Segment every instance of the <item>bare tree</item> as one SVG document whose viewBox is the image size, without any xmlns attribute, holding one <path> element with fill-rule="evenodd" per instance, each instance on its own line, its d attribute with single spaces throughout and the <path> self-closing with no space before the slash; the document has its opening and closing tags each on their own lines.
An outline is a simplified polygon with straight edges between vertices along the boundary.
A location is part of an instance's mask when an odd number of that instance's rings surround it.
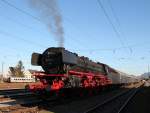
<svg viewBox="0 0 150 113">
<path fill-rule="evenodd" d="M 9 69 L 11 70 L 9 72 L 10 76 L 23 77 L 24 75 L 24 68 L 23 63 L 20 59 L 20 61 L 18 61 L 18 64 L 14 67 L 10 67 Z"/>
<path fill-rule="evenodd" d="M 9 67 L 9 71 L 8 71 L 10 76 L 15 76 L 15 67 Z"/>
</svg>

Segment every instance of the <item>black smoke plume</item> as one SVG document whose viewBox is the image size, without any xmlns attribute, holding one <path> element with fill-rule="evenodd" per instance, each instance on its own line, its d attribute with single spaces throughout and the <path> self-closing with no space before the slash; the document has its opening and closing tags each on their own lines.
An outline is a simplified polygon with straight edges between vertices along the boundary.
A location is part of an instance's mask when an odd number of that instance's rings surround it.
<svg viewBox="0 0 150 113">
<path fill-rule="evenodd" d="M 51 32 L 55 35 L 56 42 L 57 40 L 59 45 L 61 47 L 65 46 L 64 45 L 64 32 L 62 24 L 62 19 L 59 9 L 57 5 L 57 1 L 55 0 L 28 0 L 30 5 L 39 15 L 42 22 L 44 22 L 50 31 Z"/>
</svg>

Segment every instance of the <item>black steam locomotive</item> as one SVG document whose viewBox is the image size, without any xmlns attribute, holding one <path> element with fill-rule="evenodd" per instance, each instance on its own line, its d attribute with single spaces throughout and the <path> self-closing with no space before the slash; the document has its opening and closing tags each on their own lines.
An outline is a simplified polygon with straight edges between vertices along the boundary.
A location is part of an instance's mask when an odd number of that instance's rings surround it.
<svg viewBox="0 0 150 113">
<path fill-rule="evenodd" d="M 64 48 L 58 47 L 52 47 L 47 49 L 42 53 L 44 54 L 34 53 L 32 55 L 31 64 L 34 65 L 40 66 L 43 68 L 44 72 L 37 72 L 33 75 L 40 80 L 40 84 L 34 84 L 28 85 L 28 88 L 32 91 L 42 90 L 46 90 L 58 92 L 63 89 L 69 88 L 71 89 L 78 88 L 84 90 L 90 90 L 88 91 L 98 90 L 104 87 L 116 85 L 132 83 L 137 82 L 137 81 L 136 77 L 127 75 L 127 74 L 118 71 L 105 64 L 97 62 L 94 62 L 86 57 L 82 56 L 81 57 L 76 54 L 69 51 Z"/>
</svg>

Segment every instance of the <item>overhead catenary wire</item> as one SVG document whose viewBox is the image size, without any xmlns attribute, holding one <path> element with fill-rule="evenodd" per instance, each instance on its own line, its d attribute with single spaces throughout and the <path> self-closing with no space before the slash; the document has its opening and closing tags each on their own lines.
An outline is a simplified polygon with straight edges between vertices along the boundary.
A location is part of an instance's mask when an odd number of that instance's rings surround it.
<svg viewBox="0 0 150 113">
<path fill-rule="evenodd" d="M 117 48 L 103 48 L 89 49 L 74 49 L 76 50 L 72 49 L 75 51 L 88 51 L 92 52 L 97 51 L 113 51 L 114 54 L 116 51 L 116 50 L 123 49 L 129 48 L 127 47 L 119 47 Z M 21 26 L 25 27 L 32 30 L 32 29 L 35 30 L 37 29 L 32 28 L 34 27 L 28 26 L 25 24 L 19 22 L 7 17 L 3 17 L 9 20 L 13 20 L 11 21 L 13 22 L 20 25 Z M 139 45 L 130 45 L 129 47 L 132 47 L 137 46 Z M 72 44 L 68 44 L 71 46 L 72 46 Z M 76 40 L 77 42 L 79 41 L 77 40 Z M 16 49 L 17 48 L 13 49 L 16 50 Z M 3 32 L 3 34 L 4 34 L 4 33 Z M 6 34 L 6 33 L 5 32 L 5 34 Z M 69 37 L 70 37 L 70 36 L 69 35 Z M 24 40 L 24 39 L 23 38 L 23 40 Z M 30 41 L 30 43 L 31 43 L 31 42 Z M 34 41 L 34 43 L 35 43 L 35 42 Z"/>
<path fill-rule="evenodd" d="M 38 17 L 34 16 L 31 14 L 19 8 L 5 0 L 1 0 L 2 2 L 8 5 L 13 8 L 14 8 L 20 12 L 25 14 L 26 15 L 30 16 L 31 17 L 35 20 L 41 22 L 42 22 Z"/>
<path fill-rule="evenodd" d="M 26 12 L 28 11 L 23 10 L 20 8 L 19 8 L 16 6 L 12 4 L 6 0 L 1 0 L 1 1 L 11 7 L 24 14 L 39 22 L 42 23 L 44 22 L 42 21 L 41 20 L 41 19 L 35 16 L 30 13 Z M 71 39 L 78 42 L 79 44 L 80 41 L 76 39 Z M 29 26 L 25 26 L 28 27 L 31 29 L 31 27 Z M 83 45 L 81 44 L 80 44 L 81 46 Z M 19 24 L 21 25 L 20 22 Z"/>
<path fill-rule="evenodd" d="M 83 49 L 79 49 L 79 51 L 113 51 L 115 53 L 116 50 L 129 48 L 130 46 L 131 50 L 132 52 L 132 48 L 131 47 L 133 47 L 137 45 L 125 46 L 124 44 L 124 46 L 116 48 L 106 49 L 108 48 L 102 49 L 101 48 L 95 49 L 89 49 L 85 50 Z M 40 22 L 42 21 L 38 18 L 39 17 L 34 16 L 31 14 L 17 7 L 6 0 L 0 0 L 5 3 L 11 7 L 12 7 L 21 12 L 25 14 L 26 15 L 27 15 L 36 20 Z M 105 13 L 103 13 L 107 16 L 110 23 L 114 29 L 114 32 L 115 30 L 116 34 L 119 34 L 119 37 L 118 38 L 120 41 L 121 42 L 123 43 L 120 38 L 119 39 L 120 35 L 119 32 L 117 31 L 113 23 L 112 23 L 110 18 L 109 17 L 102 4 L 101 4 L 103 9 L 104 9 L 104 10 Z M 97 0 L 98 2 L 98 3 L 102 3 L 98 1 L 100 1 L 101 0 Z M 33 43 L 31 42 L 29 41 L 29 43 Z M 40 44 L 36 44 L 34 45 L 38 45 Z M 79 40 L 74 39 L 77 41 Z M 24 41 L 26 40 L 24 39 L 23 39 Z M 27 39 L 26 42 L 28 42 Z"/>
<path fill-rule="evenodd" d="M 27 29 L 29 29 L 36 32 L 37 33 L 42 33 L 40 30 L 31 26 L 18 21 L 14 19 L 4 15 L 0 17 L 3 17 L 1 18 L 7 19 L 7 20 L 12 22 L 13 23 L 18 24 L 18 25 L 23 27 Z"/>
<path fill-rule="evenodd" d="M 14 23 L 26 28 L 34 31 L 37 33 L 38 30 L 38 33 L 42 33 L 40 30 L 30 26 L 21 22 L 15 20 L 7 16 L 5 16 L 3 15 L 4 18 Z M 8 32 L 7 31 L 7 33 L 8 33 Z M 4 33 L 3 32 L 3 34 L 4 34 Z M 6 34 L 6 33 L 5 32 L 5 34 Z M 24 39 L 23 38 L 23 40 L 24 40 Z M 26 41 L 27 41 L 27 40 L 26 39 Z M 71 45 L 72 47 L 72 44 Z"/>
<path fill-rule="evenodd" d="M 16 6 L 5 0 L 0 0 L 11 7 L 14 8 L 20 12 L 25 14 L 25 15 L 29 16 L 35 20 L 39 22 L 44 23 L 38 17 L 34 16 L 31 14 L 15 6 Z M 119 33 L 117 33 L 117 31 L 112 23 L 114 29 L 114 28 L 117 35 L 120 37 L 119 35 Z M 121 43 L 122 43 L 122 45 L 124 45 L 124 43 L 120 40 Z M 78 42 L 81 42 L 77 40 Z M 108 17 L 109 18 L 109 16 Z M 111 22 L 111 21 L 110 21 Z M 74 39 L 73 39 L 74 40 Z M 76 39 L 75 39 L 76 40 Z M 124 47 L 125 47 L 125 46 Z"/>
<path fill-rule="evenodd" d="M 117 23 L 120 28 L 121 26 L 118 16 L 116 14 L 111 2 L 111 0 L 107 0 L 111 10 L 114 18 Z"/>
<path fill-rule="evenodd" d="M 121 24 L 117 15 L 115 12 L 115 11 L 111 2 L 111 0 L 107 0 L 113 15 L 113 16 L 117 23 L 120 29 L 120 33 L 121 35 L 125 34 L 121 31 Z M 131 47 L 128 47 L 128 48 L 130 51 L 130 53 L 133 53 L 133 51 Z M 126 39 L 123 35 L 124 40 Z M 129 45 L 127 44 L 126 44 L 127 46 Z"/>
<path fill-rule="evenodd" d="M 100 52 L 106 51 L 113 52 L 115 55 L 116 51 L 123 49 L 132 48 L 136 48 L 144 45 L 148 45 L 149 43 L 148 41 L 147 43 L 143 42 L 141 43 L 136 44 L 125 46 L 127 47 L 123 47 L 109 48 L 102 48 L 88 49 L 74 49 L 72 50 L 77 51 L 90 52 L 97 52 L 100 51 L 98 52 L 102 51 Z"/>
<path fill-rule="evenodd" d="M 36 42 L 30 41 L 25 39 L 14 35 L 4 31 L 0 30 L 0 34 L 2 34 L 13 38 L 21 40 L 27 43 L 29 43 L 33 45 L 44 47 L 46 47 L 40 44 L 34 43 Z M 20 12 L 25 14 L 26 15 L 27 15 L 40 22 L 42 21 L 38 18 L 39 17 L 34 16 L 31 14 L 21 9 L 10 3 L 5 0 L 0 0 L 3 2 L 13 8 L 14 8 Z M 20 25 L 21 25 L 21 24 L 20 23 Z M 23 24 L 22 23 L 22 25 L 23 25 Z"/>
<path fill-rule="evenodd" d="M 19 37 L 15 35 L 5 31 L 1 30 L 0 29 L 0 34 L 4 35 L 8 37 L 9 37 L 19 40 L 23 41 L 29 44 L 34 45 L 40 47 L 46 47 L 42 45 L 34 42 L 32 41 L 27 40 L 21 37 Z"/>
<path fill-rule="evenodd" d="M 111 20 L 104 7 L 100 0 L 97 0 L 97 2 L 99 6 L 102 10 L 104 13 L 104 14 L 106 17 L 110 25 L 112 26 L 113 30 L 115 33 L 119 41 L 123 47 L 126 47 L 124 43 L 121 38 L 120 34 Z"/>
</svg>

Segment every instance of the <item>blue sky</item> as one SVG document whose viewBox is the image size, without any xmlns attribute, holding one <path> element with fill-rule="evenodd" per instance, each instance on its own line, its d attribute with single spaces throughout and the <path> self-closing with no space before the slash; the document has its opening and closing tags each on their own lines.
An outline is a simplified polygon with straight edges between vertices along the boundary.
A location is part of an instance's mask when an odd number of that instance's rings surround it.
<svg viewBox="0 0 150 113">
<path fill-rule="evenodd" d="M 88 57 L 93 60 L 105 63 L 117 69 L 127 73 L 132 74 L 138 75 L 148 71 L 148 66 L 150 62 L 150 44 L 149 46 L 150 38 L 149 39 L 150 33 L 149 31 L 150 27 L 150 4 L 150 0 L 100 0 L 111 21 L 120 35 L 120 38 L 118 38 L 112 27 L 98 3 L 97 0 L 59 0 L 57 1 L 61 15 L 62 15 L 65 41 L 65 48 L 69 50 Z M 7 71 L 9 66 L 14 66 L 17 64 L 18 60 L 22 60 L 24 64 L 26 69 L 32 68 L 33 69 L 40 69 L 35 66 L 31 66 L 30 61 L 32 52 L 38 52 L 42 53 L 47 47 L 57 46 L 57 42 L 54 38 L 54 36 L 47 28 L 44 23 L 42 23 L 23 13 L 19 11 L 0 0 L 0 53 L 1 51 L 0 59 L 0 63 L 4 62 L 4 68 L 5 72 Z M 21 9 L 37 17 L 39 16 L 30 6 L 29 8 L 28 0 L 4 0 L 6 1 L 20 9 Z M 122 46 L 121 42 L 125 43 Z"/>
</svg>

